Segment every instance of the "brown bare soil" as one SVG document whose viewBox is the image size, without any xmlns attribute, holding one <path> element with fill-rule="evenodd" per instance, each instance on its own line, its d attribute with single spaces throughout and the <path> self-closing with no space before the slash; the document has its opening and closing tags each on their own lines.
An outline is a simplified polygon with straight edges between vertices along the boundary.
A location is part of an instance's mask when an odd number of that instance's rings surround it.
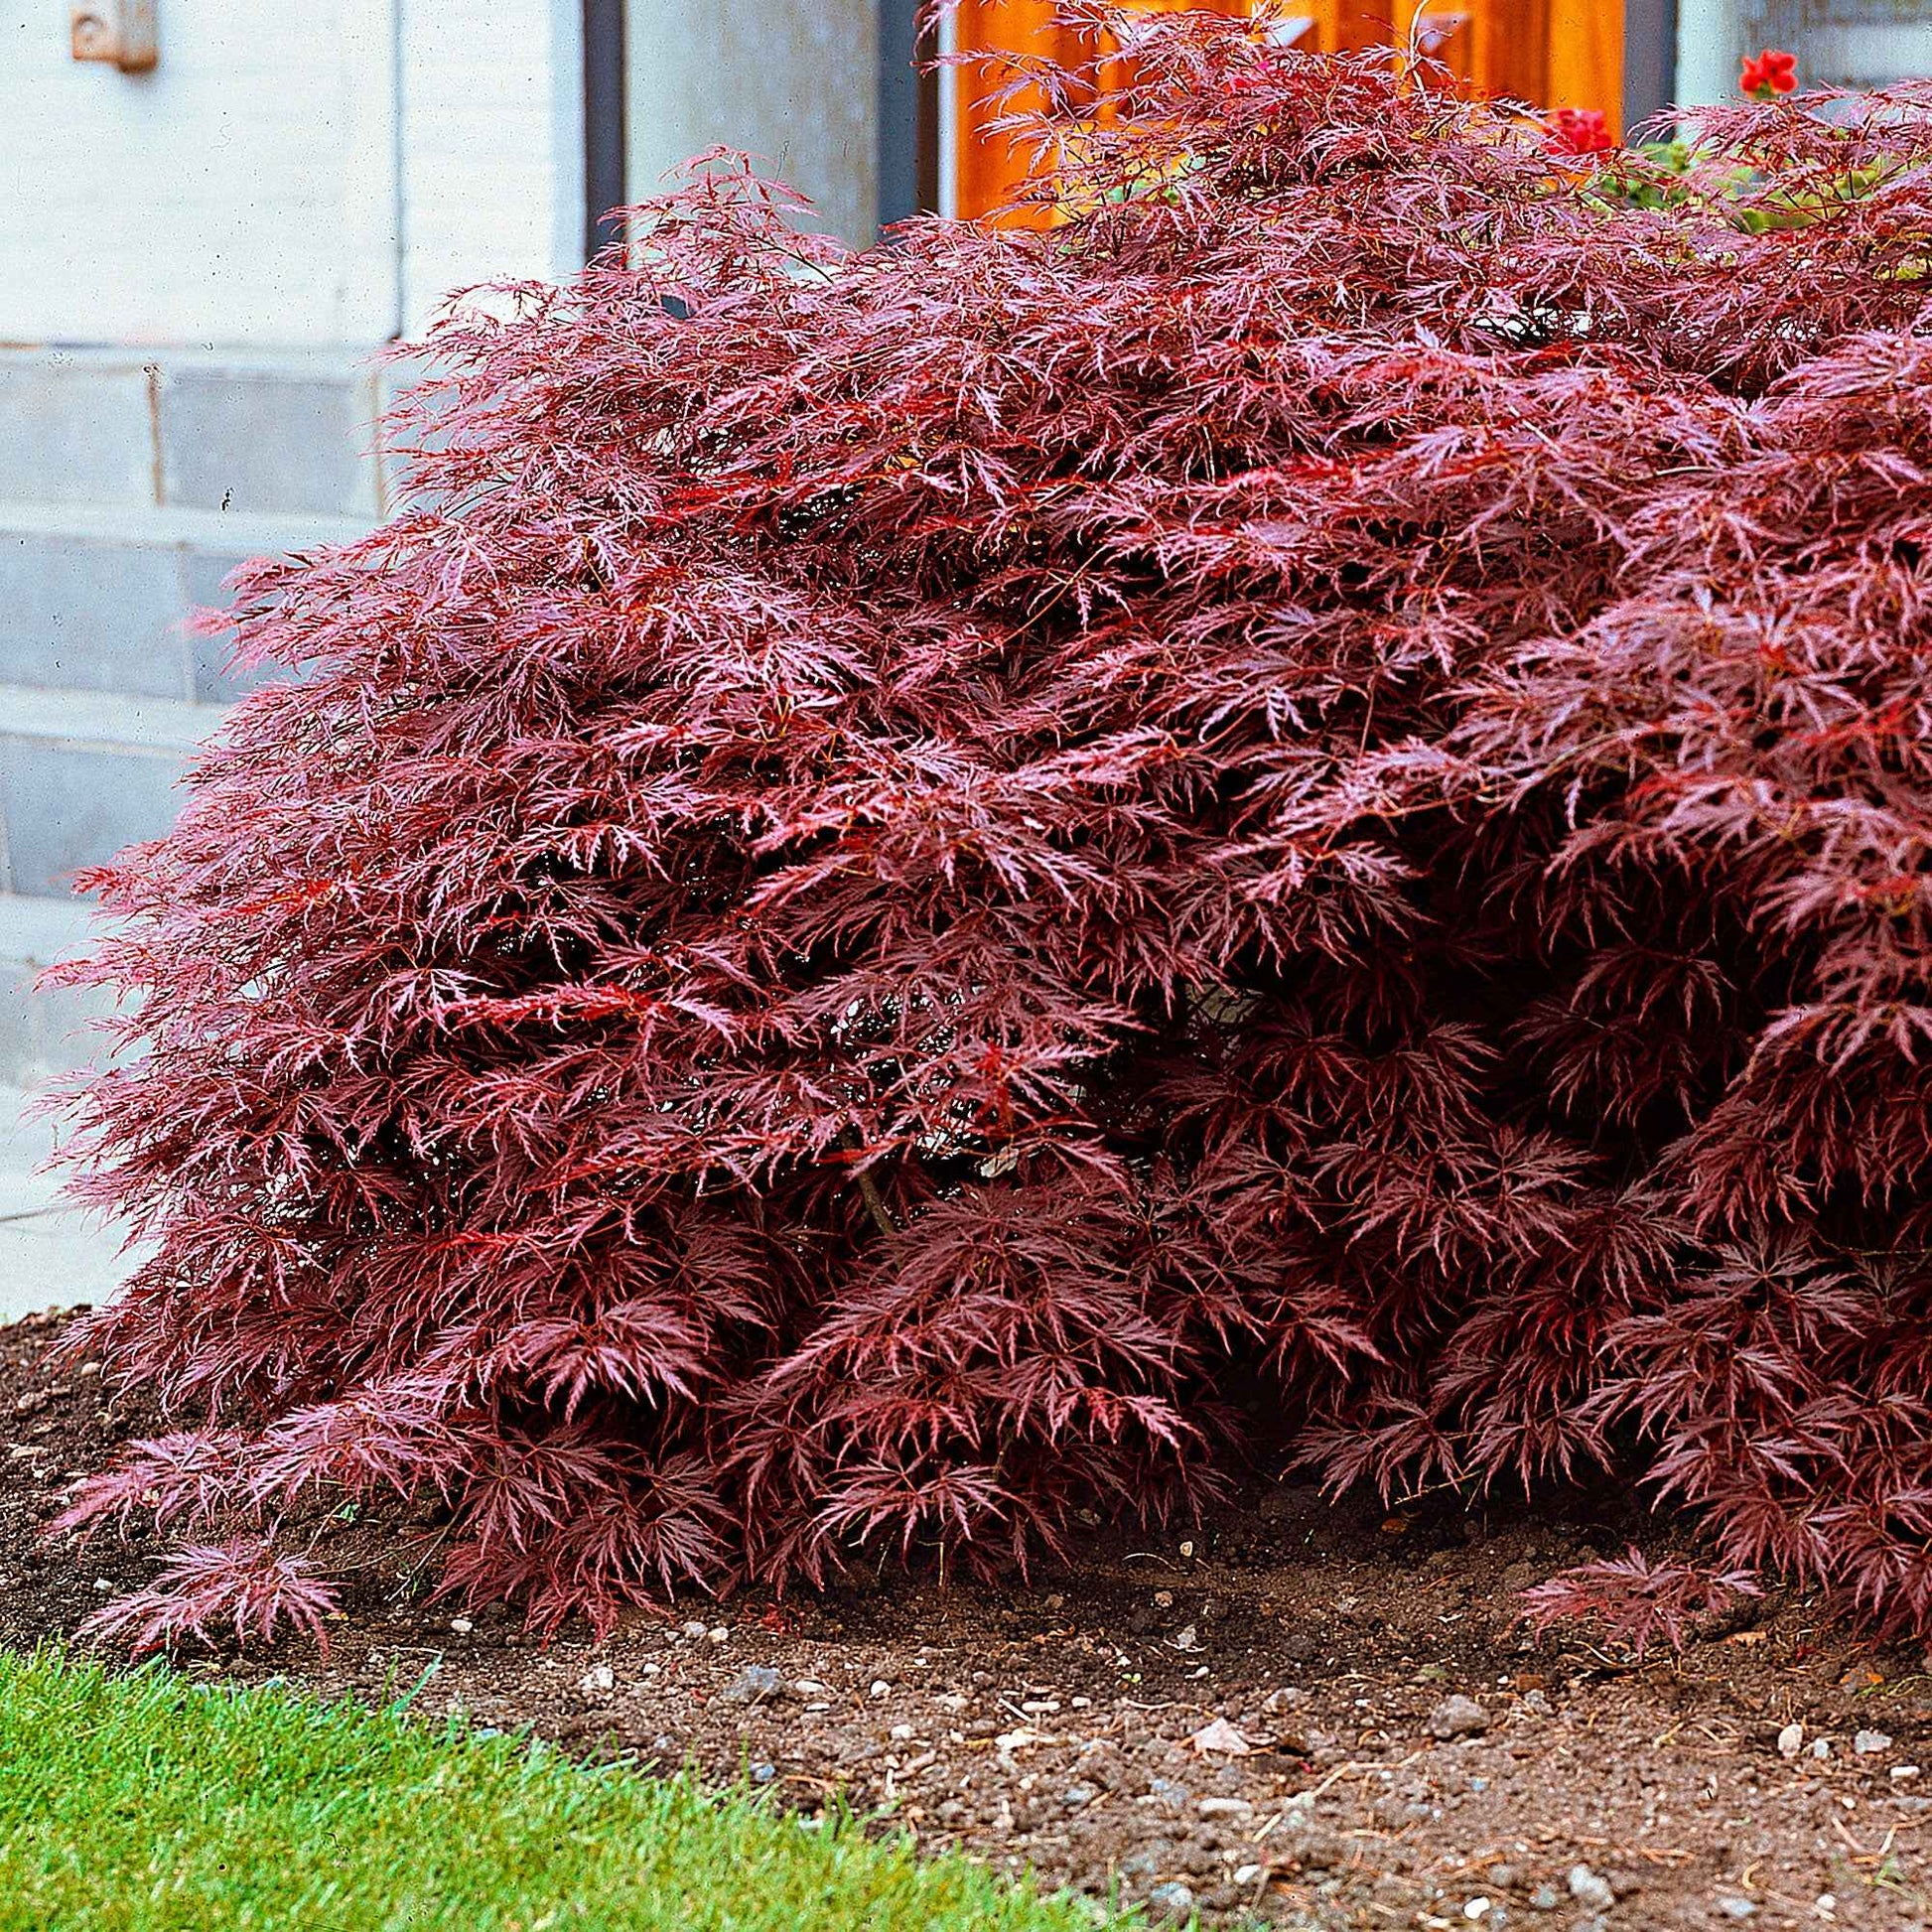
<svg viewBox="0 0 1932 1932">
<path fill-rule="evenodd" d="M 913 1586 L 889 1573 L 817 1598 L 682 1604 L 594 1645 L 581 1630 L 544 1645 L 499 1611 L 468 1619 L 422 1602 L 407 1578 L 369 1574 L 323 1659 L 308 1645 L 180 1659 L 186 1669 L 248 1683 L 276 1676 L 330 1697 L 414 1698 L 417 1710 L 539 1734 L 581 1753 L 745 1779 L 806 1809 L 834 1803 L 1001 1864 L 1032 1863 L 1046 1882 L 1226 1922 L 1351 1928 L 1928 1927 L 1932 1916 L 1932 1681 L 1917 1648 L 1875 1648 L 1799 1596 L 1767 1597 L 1671 1657 L 1526 1633 L 1516 1619 L 1519 1590 L 1593 1551 L 1670 1544 L 1670 1526 L 1633 1519 L 1619 1497 L 1574 1498 L 1566 1515 L 1332 1508 L 1307 1488 L 1270 1486 L 1192 1537 L 1126 1541 L 1099 1526 L 1073 1570 L 1006 1587 Z M 41 1316 L 0 1332 L 0 1641 L 20 1647 L 69 1632 L 94 1604 L 152 1575 L 154 1542 L 46 1545 L 41 1532 L 70 1482 L 155 1420 L 86 1373 L 45 1367 L 59 1321 Z M 1246 1754 L 1188 1741 L 1219 1718 L 1239 1732 Z M 1780 1754 L 1779 1731 L 1802 1725 L 1797 1756 Z"/>
</svg>

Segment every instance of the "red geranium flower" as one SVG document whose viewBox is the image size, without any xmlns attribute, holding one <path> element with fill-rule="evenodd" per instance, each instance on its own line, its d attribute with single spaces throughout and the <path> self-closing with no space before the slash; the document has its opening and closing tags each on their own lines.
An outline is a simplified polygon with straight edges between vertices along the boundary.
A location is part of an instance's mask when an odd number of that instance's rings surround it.
<svg viewBox="0 0 1932 1932">
<path fill-rule="evenodd" d="M 1556 110 L 1550 117 L 1546 134 L 1546 146 L 1553 153 L 1568 155 L 1586 155 L 1608 151 L 1615 146 L 1604 113 L 1600 110 L 1564 107 Z"/>
<path fill-rule="evenodd" d="M 1795 53 L 1776 49 L 1765 49 L 1758 55 L 1743 62 L 1739 78 L 1739 89 L 1748 97 L 1765 100 L 1793 92 L 1797 85 Z"/>
</svg>

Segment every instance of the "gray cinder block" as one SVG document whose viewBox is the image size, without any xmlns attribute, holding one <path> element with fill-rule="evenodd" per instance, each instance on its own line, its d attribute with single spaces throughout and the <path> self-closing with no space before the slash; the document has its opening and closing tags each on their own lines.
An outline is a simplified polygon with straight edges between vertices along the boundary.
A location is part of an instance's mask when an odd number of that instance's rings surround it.
<svg viewBox="0 0 1932 1932">
<path fill-rule="evenodd" d="M 114 362 L 52 351 L 0 352 L 0 500 L 141 506 L 154 503 L 157 460 L 148 369 L 138 361 Z"/>
<path fill-rule="evenodd" d="M 196 632 L 188 638 L 193 702 L 205 705 L 224 705 L 264 685 L 287 681 L 295 674 L 274 665 L 237 669 L 229 663 L 235 640 L 232 628 L 212 633 Z M 224 580 L 250 554 L 244 550 L 232 553 L 191 550 L 183 553 L 182 567 L 187 610 L 221 610 L 231 602 Z"/>
<path fill-rule="evenodd" d="M 156 751 L 127 751 L 37 740 L 0 740 L 0 812 L 4 817 L 10 891 L 28 896 L 63 897 L 69 893 L 75 870 L 105 861 L 127 843 L 161 835 L 173 821 L 183 800 L 175 785 L 189 761 L 185 755 Z"/>
<path fill-rule="evenodd" d="M 118 543 L 75 534 L 0 531 L 0 683 L 133 693 L 181 699 L 190 694 L 189 641 L 184 632 L 183 558 L 173 547 L 137 542 Z"/>
<path fill-rule="evenodd" d="M 307 513 L 374 518 L 378 508 L 374 449 L 374 385 L 366 375 L 345 371 L 300 373 L 271 368 L 187 365 L 165 369 L 158 388 L 163 499 L 173 506 L 244 513 Z"/>
<path fill-rule="evenodd" d="M 93 1025 L 116 1010 L 116 995 L 108 989 L 42 986 L 36 983 L 45 967 L 87 951 L 97 935 L 96 917 L 84 903 L 17 897 L 0 894 L 0 1087 L 28 1087 L 82 1064 L 110 1056 L 111 1043 Z M 5 1168 L 9 1140 L 5 1119 L 0 1116 L 0 1170 Z"/>
</svg>

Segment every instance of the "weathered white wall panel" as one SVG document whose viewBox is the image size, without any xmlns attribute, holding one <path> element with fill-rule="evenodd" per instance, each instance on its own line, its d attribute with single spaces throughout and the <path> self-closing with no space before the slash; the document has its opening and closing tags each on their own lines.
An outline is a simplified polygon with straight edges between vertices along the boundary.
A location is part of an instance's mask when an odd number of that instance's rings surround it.
<svg viewBox="0 0 1932 1932">
<path fill-rule="evenodd" d="M 637 201 L 662 192 L 661 176 L 701 150 L 720 145 L 750 152 L 763 174 L 777 176 L 813 199 L 822 227 L 859 244 L 873 239 L 878 204 L 876 141 L 878 39 L 875 0 L 630 0 L 627 9 L 630 196 Z"/>
<path fill-rule="evenodd" d="M 143 76 L 69 59 L 65 0 L 0 0 L 0 344 L 369 345 L 423 325 L 447 288 L 501 276 L 564 275 L 574 266 L 583 228 L 579 0 L 162 0 L 160 68 Z"/>
<path fill-rule="evenodd" d="M 402 165 L 404 222 L 404 317 L 409 332 L 419 331 L 449 289 L 506 276 L 562 276 L 581 261 L 583 226 L 581 62 L 577 0 L 401 0 Z"/>
<path fill-rule="evenodd" d="M 69 59 L 67 6 L 59 0 L 0 0 L 0 342 L 368 343 L 393 333 L 399 313 L 396 225 L 393 0 L 305 0 L 298 7 L 255 0 L 164 0 L 161 67 L 141 76 Z"/>
</svg>

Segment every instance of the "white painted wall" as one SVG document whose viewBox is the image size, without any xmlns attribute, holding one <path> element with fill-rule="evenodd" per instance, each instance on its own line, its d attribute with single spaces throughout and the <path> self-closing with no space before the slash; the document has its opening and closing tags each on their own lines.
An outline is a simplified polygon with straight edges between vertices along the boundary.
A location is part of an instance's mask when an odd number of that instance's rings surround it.
<svg viewBox="0 0 1932 1932">
<path fill-rule="evenodd" d="M 1744 0 L 1681 0 L 1678 14 L 1675 102 L 1686 107 L 1738 101 L 1736 85 L 1741 58 L 1757 49 L 1744 47 Z"/>
<path fill-rule="evenodd" d="M 1679 11 L 1677 100 L 1686 105 L 1738 101 L 1737 80 L 1741 60 L 1769 45 L 1798 53 L 1800 84 L 1863 86 L 1932 73 L 1932 0 L 1681 0 Z"/>
<path fill-rule="evenodd" d="M 581 264 L 584 226 L 581 9 L 579 0 L 401 0 L 403 270 L 404 328 L 419 332 L 449 289 L 505 276 L 566 276 Z"/>
<path fill-rule="evenodd" d="M 69 59 L 67 0 L 0 0 L 0 343 L 368 345 L 421 326 L 446 287 L 505 275 L 557 275 L 574 266 L 581 228 L 581 61 L 573 0 L 160 0 L 161 66 L 143 76 Z"/>
<path fill-rule="evenodd" d="M 161 67 L 146 76 L 70 60 L 65 0 L 0 0 L 0 340 L 19 342 L 371 342 L 395 331 L 398 309 L 395 239 L 392 0 L 312 0 L 279 8 L 261 0 L 161 0 Z"/>
</svg>

